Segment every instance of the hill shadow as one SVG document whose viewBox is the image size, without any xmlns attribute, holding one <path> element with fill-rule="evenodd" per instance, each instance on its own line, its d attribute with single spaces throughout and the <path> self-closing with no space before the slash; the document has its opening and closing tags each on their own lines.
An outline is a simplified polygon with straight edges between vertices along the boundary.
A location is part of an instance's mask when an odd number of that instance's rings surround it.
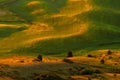
<svg viewBox="0 0 120 80">
<path fill-rule="evenodd" d="M 14 33 L 21 31 L 26 29 L 26 27 L 15 28 L 7 27 L 1 27 L 0 30 L 0 38 L 4 38 L 9 36 L 13 34 Z"/>
<path fill-rule="evenodd" d="M 115 1 L 111 0 L 92 0 L 93 4 L 98 6 L 111 9 L 118 10 L 120 9 L 120 4 L 119 6 L 120 2 L 119 0 L 113 0 Z"/>
</svg>

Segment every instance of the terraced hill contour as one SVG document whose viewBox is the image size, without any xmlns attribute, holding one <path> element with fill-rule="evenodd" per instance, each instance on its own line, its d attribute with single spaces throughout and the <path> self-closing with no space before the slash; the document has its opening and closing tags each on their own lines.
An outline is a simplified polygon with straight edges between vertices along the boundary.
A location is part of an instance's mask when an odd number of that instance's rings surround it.
<svg viewBox="0 0 120 80">
<path fill-rule="evenodd" d="M 2 11 L 0 14 L 0 44 L 0 52 L 3 53 L 8 53 L 4 55 L 18 54 L 35 55 L 40 53 L 43 54 L 58 54 L 65 53 L 69 51 L 73 51 L 77 54 L 79 55 L 87 51 L 93 50 L 104 49 L 119 49 L 120 43 L 120 22 L 119 24 L 120 18 L 120 7 L 119 5 L 120 1 L 118 0 L 113 0 L 115 1 L 109 0 L 8 0 L 2 0 L 0 3 L 0 10 Z M 0 54 L 3 55 L 5 54 Z"/>
</svg>

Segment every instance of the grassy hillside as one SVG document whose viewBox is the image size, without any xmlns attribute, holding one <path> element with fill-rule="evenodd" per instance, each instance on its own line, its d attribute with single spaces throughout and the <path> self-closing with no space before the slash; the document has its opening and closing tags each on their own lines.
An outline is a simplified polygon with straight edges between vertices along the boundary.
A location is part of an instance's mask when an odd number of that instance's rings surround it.
<svg viewBox="0 0 120 80">
<path fill-rule="evenodd" d="M 75 55 L 80 55 L 88 51 L 102 49 L 119 49 L 120 43 L 120 10 L 119 12 L 120 7 L 119 5 L 120 1 L 118 0 L 113 0 L 115 1 L 109 0 L 57 0 L 16 0 L 11 0 L 9 1 L 3 0 L 3 3 L 1 0 L 0 4 L 4 5 L 4 12 L 10 14 L 2 15 L 1 21 L 0 32 L 0 52 L 3 53 L 8 53 L 4 55 L 6 55 L 16 54 L 28 55 L 45 54 L 49 55 L 54 54 L 59 54 L 66 53 L 69 51 L 74 51 Z M 12 16 L 17 17 L 17 19 L 12 17 Z M 4 27 L 3 24 L 8 24 Z M 7 21 L 9 17 L 10 21 Z M 13 26 L 8 26 L 11 25 Z"/>
</svg>

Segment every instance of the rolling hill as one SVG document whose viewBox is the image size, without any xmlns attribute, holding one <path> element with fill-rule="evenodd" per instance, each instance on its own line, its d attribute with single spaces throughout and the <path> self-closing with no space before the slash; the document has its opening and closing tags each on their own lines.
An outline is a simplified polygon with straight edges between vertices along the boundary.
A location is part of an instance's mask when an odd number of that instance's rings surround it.
<svg viewBox="0 0 120 80">
<path fill-rule="evenodd" d="M 15 54 L 24 55 L 35 55 L 39 54 L 50 55 L 63 55 L 69 51 L 73 51 L 76 55 L 81 55 L 86 52 L 93 50 L 106 49 L 115 49 L 119 50 L 120 42 L 120 7 L 119 5 L 120 1 L 118 0 L 65 0 L 8 0 L 1 0 L 0 3 L 0 55 L 6 56 Z"/>
</svg>

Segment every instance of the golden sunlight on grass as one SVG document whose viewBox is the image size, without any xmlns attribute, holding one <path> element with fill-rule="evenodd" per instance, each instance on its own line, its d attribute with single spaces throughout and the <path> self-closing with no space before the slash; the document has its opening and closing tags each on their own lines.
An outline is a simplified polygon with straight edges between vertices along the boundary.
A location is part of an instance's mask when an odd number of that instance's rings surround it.
<svg viewBox="0 0 120 80">
<path fill-rule="evenodd" d="M 53 30 L 53 27 L 52 27 L 45 23 L 34 22 L 33 24 L 32 22 L 32 26 L 31 24 L 27 26 L 30 26 L 30 27 L 27 31 L 32 33 L 36 33 L 44 31 L 48 31 Z"/>
<path fill-rule="evenodd" d="M 0 28 L 8 27 L 11 28 L 18 28 L 26 26 L 27 28 L 28 24 L 22 23 L 20 24 L 0 24 Z"/>
<path fill-rule="evenodd" d="M 23 56 L 14 56 L 10 57 L 1 59 L 3 58 L 0 59 L 0 64 L 4 64 L 13 65 L 17 65 L 21 64 L 21 61 L 25 60 L 24 65 L 27 64 L 31 64 L 32 62 L 32 58 L 27 57 Z"/>
<path fill-rule="evenodd" d="M 34 15 L 38 15 L 42 13 L 43 11 L 44 13 L 44 9 L 38 9 L 40 10 L 35 10 L 30 14 Z"/>
<path fill-rule="evenodd" d="M 76 10 L 74 7 L 73 11 L 71 6 L 67 6 L 65 7 L 61 10 L 61 14 L 69 17 L 72 17 L 79 14 L 92 10 L 93 8 L 91 4 L 90 0 L 69 0 L 68 4 L 71 5 L 73 5 L 75 8 L 76 6 Z M 75 5 L 73 4 L 75 3 L 80 5 L 78 6 L 79 5 Z M 79 7 L 79 9 L 77 8 Z M 70 9 L 70 10 L 69 11 L 69 9 Z M 63 14 L 63 12 L 64 12 L 64 13 Z"/>
<path fill-rule="evenodd" d="M 1 77 L 0 80 L 12 80 L 14 79 L 7 77 L 9 78 Z"/>
<path fill-rule="evenodd" d="M 0 27 L 17 27 L 19 25 L 11 24 L 0 24 Z"/>
<path fill-rule="evenodd" d="M 66 37 L 71 37 L 71 36 L 81 35 L 87 31 L 88 28 L 88 24 L 85 23 L 85 24 L 81 24 L 79 29 L 73 33 L 69 33 L 69 34 L 57 35 L 57 36 L 45 36 L 45 37 L 35 38 L 35 39 L 28 40 L 27 42 L 26 41 L 23 44 L 29 44 L 29 45 L 32 45 L 35 44 L 37 42 L 42 40 L 46 40 L 46 39 L 55 39 L 55 38 L 66 38 Z M 38 31 L 38 29 L 35 29 L 35 31 Z M 43 24 L 40 25 L 48 26 Z M 34 29 L 30 29 L 30 30 L 34 30 Z M 43 29 L 40 29 L 40 31 Z M 35 27 L 36 28 L 36 26 Z M 33 28 L 34 28 L 34 27 Z M 40 28 L 40 27 L 39 27 Z M 43 30 L 44 30 L 44 29 Z M 47 29 L 46 29 L 47 30 Z M 49 29 L 48 30 L 49 30 Z"/>
<path fill-rule="evenodd" d="M 66 16 L 62 14 L 55 14 L 50 17 L 54 18 Z"/>
<path fill-rule="evenodd" d="M 41 4 L 41 2 L 36 0 L 37 1 L 32 1 L 27 4 L 28 5 L 26 6 L 31 8 L 36 6 L 37 5 Z"/>
<path fill-rule="evenodd" d="M 106 57 L 104 57 L 105 61 L 105 63 L 103 64 L 100 62 L 101 58 L 100 58 L 103 54 L 107 54 L 107 50 L 100 50 L 102 51 L 101 54 L 95 54 L 89 53 L 93 56 L 83 55 L 85 56 L 74 56 L 69 58 L 67 57 L 61 58 L 49 56 L 50 57 L 43 57 L 43 58 L 42 62 L 37 61 L 33 61 L 37 58 L 35 57 L 17 56 L 13 56 L 5 58 L 1 58 L 0 61 L 0 70 L 2 67 L 1 73 L 0 80 L 17 80 L 19 78 L 23 78 L 23 73 L 24 74 L 24 78 L 27 78 L 27 80 L 30 78 L 34 79 L 34 75 L 33 77 L 30 77 L 31 75 L 38 74 L 42 73 L 43 74 L 47 72 L 49 72 L 57 74 L 66 80 L 90 80 L 88 79 L 97 80 L 103 79 L 112 80 L 119 80 L 120 76 L 120 74 L 118 73 L 120 65 L 116 60 L 118 54 L 120 57 L 120 51 L 111 51 L 114 53 L 106 55 Z M 2 74 L 9 75 L 4 78 Z M 7 72 L 11 71 L 12 74 L 11 75 Z M 109 63 L 109 60 L 111 59 L 111 63 Z M 112 57 L 113 58 L 106 58 L 108 57 Z M 117 65 L 115 64 L 113 64 L 117 62 Z M 18 77 L 13 77 L 17 75 Z M 10 79 L 13 78 L 15 79 Z M 99 50 L 98 52 L 100 52 Z M 15 75 L 14 73 L 15 71 Z M 22 75 L 20 75 L 21 73 Z"/>
<path fill-rule="evenodd" d="M 79 1 L 81 0 L 70 0 L 68 1 L 73 2 Z"/>
<path fill-rule="evenodd" d="M 68 1 L 73 2 L 84 1 L 86 2 L 90 0 L 70 0 Z"/>
<path fill-rule="evenodd" d="M 13 66 L 24 65 L 29 65 L 38 64 L 38 62 L 34 62 L 34 59 L 37 59 L 35 57 L 31 57 L 21 56 L 13 56 L 5 58 L 0 58 L 0 64 L 5 64 Z M 53 57 L 50 58 L 44 57 L 42 61 L 42 62 L 47 63 L 55 63 L 62 62 L 62 59 L 58 58 L 51 58 Z"/>
</svg>

